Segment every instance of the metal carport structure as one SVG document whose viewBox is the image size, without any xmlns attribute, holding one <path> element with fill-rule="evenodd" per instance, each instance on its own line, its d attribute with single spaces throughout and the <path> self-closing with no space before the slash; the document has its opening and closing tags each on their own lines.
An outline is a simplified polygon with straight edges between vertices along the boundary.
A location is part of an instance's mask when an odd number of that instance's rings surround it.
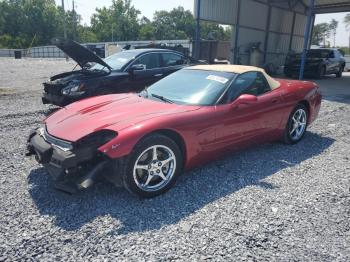
<svg viewBox="0 0 350 262">
<path fill-rule="evenodd" d="M 276 59 L 281 59 L 280 56 L 284 59 L 286 54 L 292 50 L 303 53 L 299 78 L 303 79 L 303 70 L 305 62 L 306 51 L 310 45 L 310 37 L 316 13 L 319 14 L 350 11 L 350 0 L 245 0 L 195 0 L 195 16 L 197 20 L 196 41 L 196 50 L 198 50 L 200 38 L 200 32 L 199 21 L 203 20 L 230 25 L 234 28 L 232 38 L 232 62 L 237 63 L 240 53 L 240 47 L 250 42 L 261 42 L 263 50 L 263 63 Z"/>
</svg>

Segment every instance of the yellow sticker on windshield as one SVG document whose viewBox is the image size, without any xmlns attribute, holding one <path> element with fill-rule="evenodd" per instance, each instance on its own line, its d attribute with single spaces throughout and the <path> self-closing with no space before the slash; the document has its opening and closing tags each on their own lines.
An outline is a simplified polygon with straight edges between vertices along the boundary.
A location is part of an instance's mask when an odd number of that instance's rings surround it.
<svg viewBox="0 0 350 262">
<path fill-rule="evenodd" d="M 222 84 L 226 84 L 227 83 L 229 79 L 222 77 L 214 75 L 210 75 L 205 78 L 208 80 L 210 80 L 222 83 Z"/>
</svg>

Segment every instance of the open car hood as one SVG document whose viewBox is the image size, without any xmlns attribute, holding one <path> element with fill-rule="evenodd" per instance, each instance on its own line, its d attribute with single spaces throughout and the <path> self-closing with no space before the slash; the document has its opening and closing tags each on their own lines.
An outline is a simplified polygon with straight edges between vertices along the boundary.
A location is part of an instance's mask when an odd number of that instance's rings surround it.
<svg viewBox="0 0 350 262">
<path fill-rule="evenodd" d="M 79 64 L 79 66 L 83 68 L 86 64 L 90 62 L 93 63 L 97 63 L 101 65 L 106 67 L 111 70 L 111 67 L 106 63 L 98 56 L 92 52 L 92 51 L 76 42 L 71 40 L 59 39 L 54 39 L 53 41 L 54 45 L 55 45 L 66 54 Z"/>
</svg>

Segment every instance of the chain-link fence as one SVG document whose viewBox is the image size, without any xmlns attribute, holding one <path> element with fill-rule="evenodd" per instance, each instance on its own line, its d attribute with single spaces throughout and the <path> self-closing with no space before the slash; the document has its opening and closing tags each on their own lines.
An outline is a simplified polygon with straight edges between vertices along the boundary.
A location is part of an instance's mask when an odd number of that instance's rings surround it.
<svg viewBox="0 0 350 262">
<path fill-rule="evenodd" d="M 181 46 L 189 50 L 189 54 L 193 53 L 192 52 L 192 46 L 190 40 L 162 40 L 158 41 L 133 41 L 115 42 L 93 43 L 87 43 L 81 44 L 88 48 L 92 51 L 98 55 L 103 58 L 110 55 L 115 52 L 111 52 L 113 46 L 120 50 L 124 47 L 128 45 L 132 47 L 147 46 L 145 45 L 160 44 L 166 46 L 172 47 Z M 55 46 L 41 46 L 25 49 L 0 49 L 0 57 L 14 57 L 17 52 L 17 58 L 23 57 L 38 58 L 64 58 L 65 56 L 64 52 L 63 52 Z"/>
</svg>

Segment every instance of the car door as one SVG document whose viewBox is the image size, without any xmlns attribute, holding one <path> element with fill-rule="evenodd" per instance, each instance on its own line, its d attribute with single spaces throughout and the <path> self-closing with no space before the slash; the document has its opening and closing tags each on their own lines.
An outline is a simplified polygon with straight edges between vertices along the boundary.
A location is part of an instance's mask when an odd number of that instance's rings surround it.
<svg viewBox="0 0 350 262">
<path fill-rule="evenodd" d="M 141 91 L 146 87 L 151 85 L 159 80 L 163 77 L 163 70 L 161 67 L 161 58 L 160 53 L 147 53 L 135 59 L 135 61 L 129 66 L 131 67 L 134 65 L 143 65 L 145 69 L 141 70 L 134 70 L 130 75 L 130 83 L 136 91 Z"/>
<path fill-rule="evenodd" d="M 216 132 L 218 144 L 229 147 L 243 145 L 272 140 L 276 134 L 282 117 L 278 111 L 281 106 L 282 101 L 280 92 L 276 89 L 272 91 L 262 72 L 247 72 L 237 77 L 233 84 L 230 87 L 226 95 L 227 104 L 216 107 L 220 113 L 221 123 Z M 237 104 L 236 102 L 242 94 L 249 94 L 257 97 L 256 102 L 247 104 Z"/>
<path fill-rule="evenodd" d="M 172 52 L 166 52 L 162 53 L 162 63 L 164 77 L 178 70 L 182 69 L 187 62 L 185 58 L 180 54 Z"/>
<path fill-rule="evenodd" d="M 327 62 L 327 73 L 334 73 L 338 71 L 338 61 L 335 56 L 335 52 L 332 50 L 331 50 L 328 55 Z"/>
<path fill-rule="evenodd" d="M 337 51 L 339 50 L 334 50 L 334 52 L 336 60 L 336 65 L 337 63 L 336 68 L 338 73 L 340 69 L 344 70 L 342 68 L 343 66 L 344 58 L 341 53 L 342 52 Z"/>
</svg>

